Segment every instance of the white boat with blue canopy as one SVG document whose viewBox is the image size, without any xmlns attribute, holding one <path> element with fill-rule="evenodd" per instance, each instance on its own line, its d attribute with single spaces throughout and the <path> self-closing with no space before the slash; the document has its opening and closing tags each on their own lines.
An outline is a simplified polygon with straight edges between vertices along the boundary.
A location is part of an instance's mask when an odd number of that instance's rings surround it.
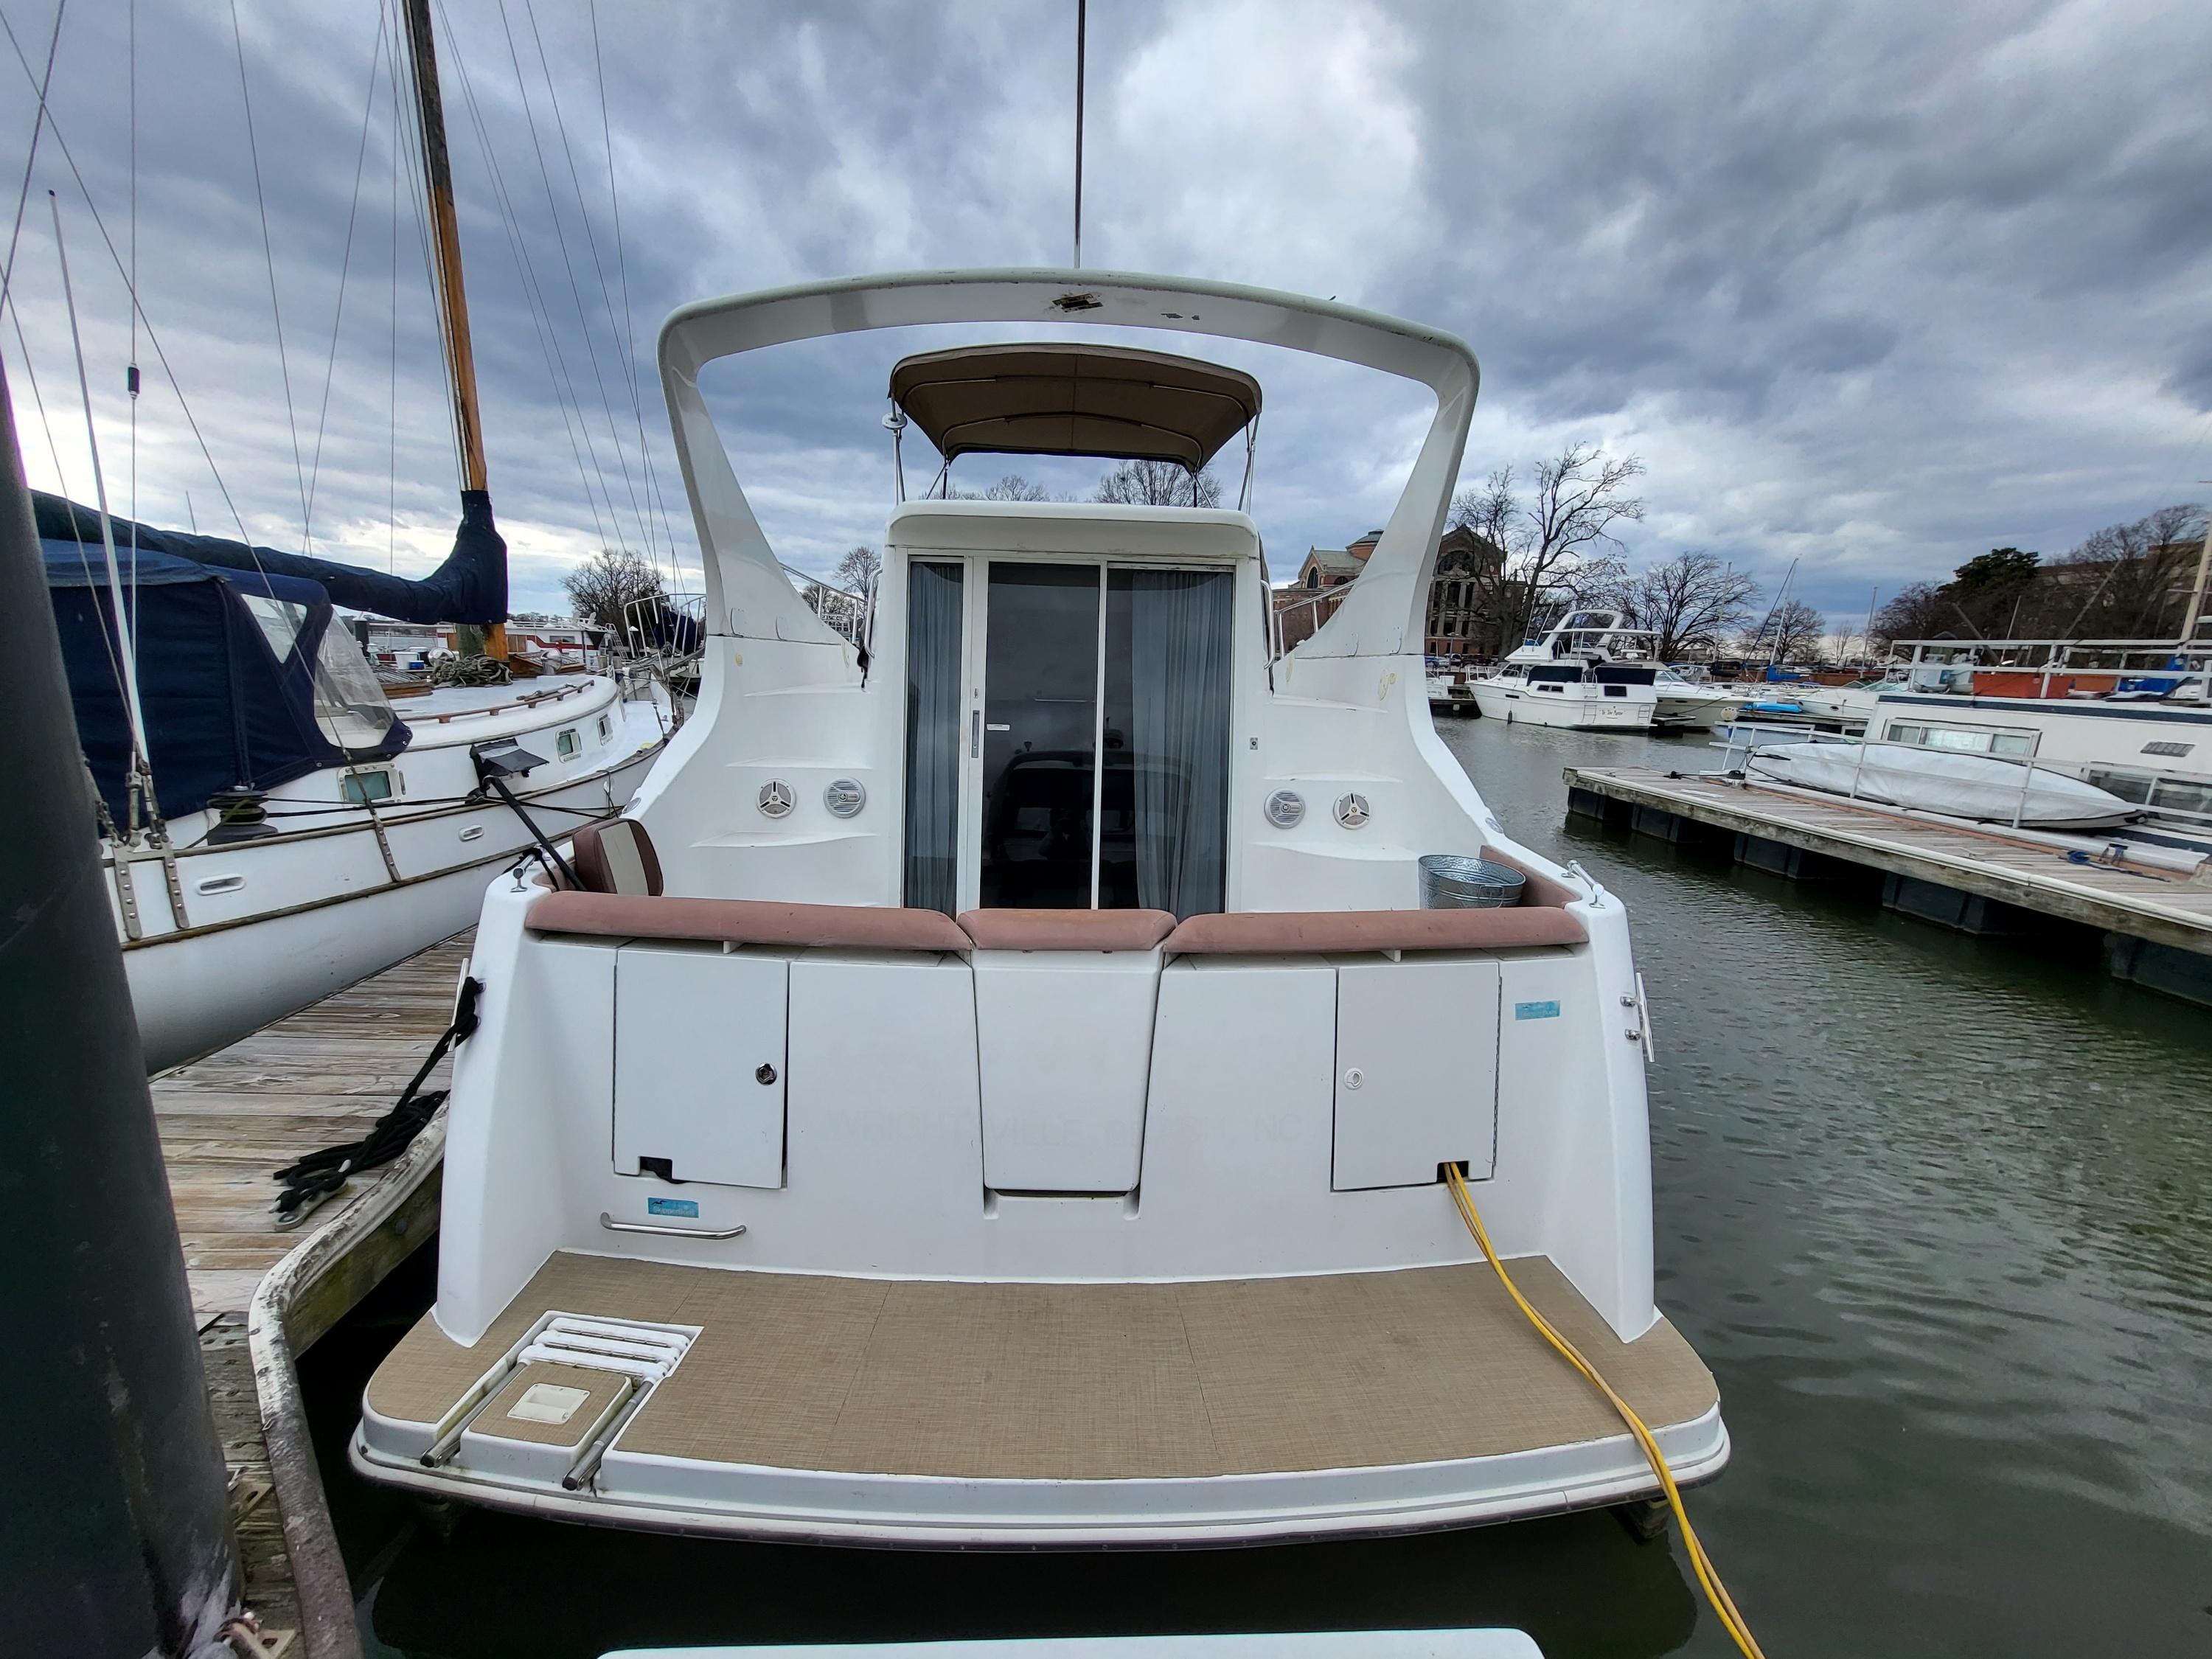
<svg viewBox="0 0 2212 1659">
<path fill-rule="evenodd" d="M 119 555 L 111 580 L 102 527 L 94 509 L 40 495 L 34 514 L 97 823 L 102 864 L 148 1067 L 156 1071 L 204 1054 L 468 927 L 490 873 L 538 843 L 621 810 L 673 727 L 666 695 L 645 680 L 593 675 L 433 690 L 397 710 L 335 610 L 332 597 L 413 619 L 498 617 L 506 612 L 505 556 L 485 501 L 467 506 L 454 552 L 436 574 L 416 581 L 217 538 L 110 520 Z M 486 757 L 497 756 L 498 786 L 488 785 Z"/>
<path fill-rule="evenodd" d="M 659 362 L 706 569 L 700 702 L 619 822 L 578 836 L 573 884 L 543 871 L 494 882 L 471 949 L 482 1022 L 456 1051 L 436 1302 L 368 1382 L 350 1456 L 367 1478 L 429 1497 L 623 1528 L 938 1547 L 1232 1544 L 1447 1528 L 1645 1498 L 1658 1481 L 1638 1441 L 1509 1296 L 1503 1275 L 1633 1404 L 1683 1482 L 1717 1474 L 1729 1454 L 1713 1377 L 1654 1303 L 1644 999 L 1620 898 L 1515 842 L 1431 726 L 1420 650 L 1431 570 L 1476 397 L 1475 359 L 1449 335 L 1344 306 L 1260 289 L 1094 270 L 977 270 L 854 278 L 690 305 L 663 327 Z M 824 624 L 788 580 L 731 465 L 702 386 L 713 364 L 793 343 L 930 324 L 993 356 L 884 358 L 896 441 L 1139 456 L 1192 469 L 1250 428 L 1206 387 L 1257 401 L 1257 380 L 1194 358 L 1066 345 L 1082 329 L 1146 329 L 1291 349 L 1408 379 L 1435 399 L 1430 427 L 1366 572 L 1311 638 L 1279 656 L 1257 524 L 1243 509 L 937 498 L 894 507 L 868 629 L 858 645 Z M 1493 908 L 1424 908 L 1421 859 L 1478 855 L 1518 874 Z"/>
</svg>

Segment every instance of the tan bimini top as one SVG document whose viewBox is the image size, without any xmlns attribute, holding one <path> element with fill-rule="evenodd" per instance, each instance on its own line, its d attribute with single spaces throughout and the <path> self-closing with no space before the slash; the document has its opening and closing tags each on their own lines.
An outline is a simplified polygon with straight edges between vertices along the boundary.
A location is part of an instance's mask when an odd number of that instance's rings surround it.
<svg viewBox="0 0 2212 1659">
<path fill-rule="evenodd" d="M 1256 380 L 1242 372 L 1184 357 L 1105 344 L 1015 344 L 966 347 L 906 357 L 893 368 L 889 393 L 948 462 L 967 453 L 1025 453 L 1170 461 L 1195 472 L 1260 413 L 1261 392 Z"/>
</svg>

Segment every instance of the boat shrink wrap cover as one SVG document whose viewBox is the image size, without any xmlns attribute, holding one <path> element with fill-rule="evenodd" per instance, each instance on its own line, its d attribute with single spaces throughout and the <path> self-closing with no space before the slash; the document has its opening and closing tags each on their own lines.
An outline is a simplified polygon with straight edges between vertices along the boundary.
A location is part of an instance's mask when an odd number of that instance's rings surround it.
<svg viewBox="0 0 2212 1659">
<path fill-rule="evenodd" d="M 1745 763 L 1749 775 L 1857 799 L 1977 821 L 2013 823 L 2027 825 L 2087 828 L 2113 825 L 2129 821 L 2136 809 L 2120 798 L 2063 773 L 1978 755 L 1886 744 L 1800 743 L 1757 750 Z"/>
</svg>

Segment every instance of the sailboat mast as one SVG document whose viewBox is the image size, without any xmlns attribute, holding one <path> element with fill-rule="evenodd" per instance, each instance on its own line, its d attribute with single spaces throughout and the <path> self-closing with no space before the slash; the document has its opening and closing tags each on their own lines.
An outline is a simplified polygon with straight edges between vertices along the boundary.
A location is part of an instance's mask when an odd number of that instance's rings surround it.
<svg viewBox="0 0 2212 1659">
<path fill-rule="evenodd" d="M 432 236 L 441 338 L 445 348 L 460 453 L 463 491 L 488 492 L 488 480 L 459 231 L 428 0 L 401 0 L 410 50 Z M 503 660 L 507 655 L 504 623 L 494 623 L 486 628 L 486 654 Z"/>
</svg>

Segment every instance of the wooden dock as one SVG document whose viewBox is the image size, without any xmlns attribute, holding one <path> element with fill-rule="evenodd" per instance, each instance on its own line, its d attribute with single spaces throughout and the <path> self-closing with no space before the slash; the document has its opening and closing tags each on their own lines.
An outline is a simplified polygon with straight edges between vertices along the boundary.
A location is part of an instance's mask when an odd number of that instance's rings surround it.
<svg viewBox="0 0 2212 1659">
<path fill-rule="evenodd" d="M 1737 861 L 1789 877 L 1804 879 L 1851 868 L 1881 873 L 1884 904 L 1925 920 L 1975 934 L 2032 933 L 2033 918 L 2095 930 L 2106 936 L 2108 961 L 2116 975 L 2191 1001 L 2212 1002 L 2212 884 L 2165 869 L 2069 861 L 2064 848 L 2002 826 L 1972 827 L 1875 805 L 1712 774 L 1674 774 L 1650 768 L 1566 768 L 1571 812 L 1630 825 L 1672 842 L 1715 836 L 1732 836 Z"/>
<path fill-rule="evenodd" d="M 205 1382 L 228 1464 L 247 1606 L 258 1617 L 273 1654 L 350 1659 L 360 1652 L 348 1588 L 298 1407 L 292 1358 L 321 1335 L 435 1230 L 442 1116 L 394 1164 L 358 1177 L 290 1231 L 276 1226 L 272 1172 L 306 1153 L 357 1139 L 391 1108 L 448 1022 L 471 934 L 465 933 L 269 1026 L 226 1049 L 157 1077 L 150 1085 L 201 1340 Z M 282 1262 L 282 1295 L 254 1298 Z M 445 1086 L 443 1066 L 424 1086 Z"/>
</svg>

